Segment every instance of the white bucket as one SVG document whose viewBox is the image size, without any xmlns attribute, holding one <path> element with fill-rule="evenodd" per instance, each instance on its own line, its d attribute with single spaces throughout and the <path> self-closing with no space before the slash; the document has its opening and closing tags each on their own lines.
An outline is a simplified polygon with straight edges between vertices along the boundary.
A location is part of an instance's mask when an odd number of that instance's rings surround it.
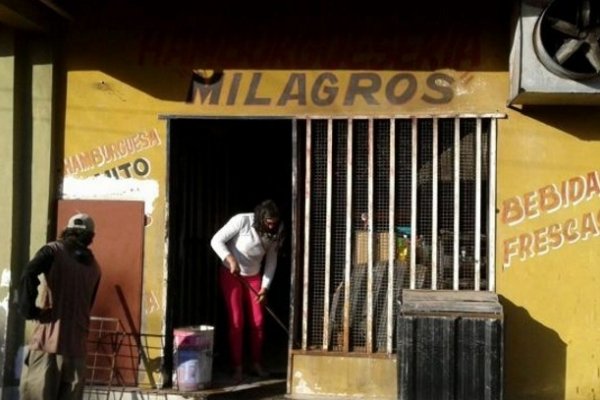
<svg viewBox="0 0 600 400">
<path fill-rule="evenodd" d="M 174 383 L 179 391 L 192 391 L 205 388 L 210 385 L 212 378 L 212 367 L 214 332 L 214 327 L 207 325 L 201 325 L 174 329 L 174 352 L 175 376 Z"/>
</svg>

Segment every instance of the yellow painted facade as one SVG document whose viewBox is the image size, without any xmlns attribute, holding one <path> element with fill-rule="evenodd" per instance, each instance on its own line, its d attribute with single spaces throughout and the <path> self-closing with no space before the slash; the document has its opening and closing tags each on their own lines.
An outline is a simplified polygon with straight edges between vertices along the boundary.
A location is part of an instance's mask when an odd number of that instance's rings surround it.
<svg viewBox="0 0 600 400">
<path fill-rule="evenodd" d="M 65 178 L 69 183 L 63 195 L 68 198 L 85 198 L 91 194 L 81 189 L 93 184 L 96 175 L 117 174 L 119 179 L 133 179 L 132 186 L 137 188 L 139 180 L 156 182 L 159 188 L 157 197 L 147 198 L 126 195 L 126 199 L 144 200 L 152 211 L 150 225 L 146 227 L 144 256 L 144 329 L 149 332 L 161 332 L 164 328 L 164 308 L 149 307 L 157 299 L 165 299 L 164 279 L 156 279 L 165 274 L 165 215 L 166 165 L 167 161 L 165 115 L 186 116 L 307 116 L 330 115 L 342 117 L 369 115 L 373 116 L 454 115 L 458 113 L 486 114 L 503 112 L 503 88 L 507 86 L 506 74 L 498 72 L 474 73 L 448 70 L 427 72 L 419 71 L 315 71 L 225 70 L 223 77 L 223 85 L 218 104 L 210 105 L 210 93 L 204 100 L 198 92 L 192 101 L 173 102 L 161 101 L 101 71 L 73 71 L 68 72 L 68 87 L 65 132 Z M 327 97 L 328 89 L 335 88 L 336 95 L 330 106 L 317 106 L 309 94 L 316 83 L 323 76 L 330 78 L 320 85 L 317 98 Z M 386 95 L 385 82 L 395 82 L 392 99 L 400 98 L 408 89 L 407 79 L 415 88 L 403 105 L 394 105 Z M 136 176 L 133 165 L 141 157 L 147 159 L 150 167 L 147 175 Z M 227 101 L 234 77 L 242 81 L 235 103 L 228 106 Z M 357 88 L 369 87 L 368 94 L 361 92 L 352 97 L 352 105 L 343 105 L 352 82 Z M 118 150 L 120 141 L 129 140 L 139 137 L 137 150 Z M 245 105 L 249 97 L 271 103 L 268 105 Z M 250 97 L 250 84 L 259 75 L 261 80 L 255 92 Z M 130 176 L 118 167 L 131 163 Z M 182 80 L 191 83 L 194 74 L 190 71 Z M 487 94 L 479 100 L 478 89 Z M 96 198 L 103 195 L 95 192 L 90 195 Z M 276 105 L 285 98 L 285 105 Z M 378 104 L 367 104 L 372 99 Z M 299 93 L 308 93 L 300 98 Z"/>
<path fill-rule="evenodd" d="M 478 114 L 500 113 L 505 115 L 498 125 L 497 258 L 497 289 L 506 308 L 505 392 L 508 399 L 559 399 L 563 390 L 566 400 L 588 399 L 600 385 L 598 348 L 600 330 L 595 329 L 600 309 L 596 284 L 600 278 L 597 262 L 600 231 L 600 200 L 597 155 L 600 151 L 600 113 L 594 107 L 537 107 L 514 109 L 506 107 L 509 79 L 505 64 L 495 65 L 498 71 L 421 70 L 391 71 L 228 69 L 223 70 L 223 90 L 213 105 L 198 92 L 191 103 L 186 103 L 186 93 L 194 77 L 193 69 L 178 71 L 174 68 L 135 67 L 137 53 L 128 55 L 119 47 L 113 54 L 94 52 L 87 55 L 96 67 L 87 69 L 69 68 L 65 133 L 65 159 L 140 133 L 156 130 L 161 143 L 124 158 L 74 175 L 78 179 L 86 179 L 139 156 L 147 159 L 151 166 L 149 175 L 136 178 L 158 182 L 159 194 L 153 201 L 152 224 L 145 229 L 144 294 L 164 299 L 165 249 L 166 127 L 160 115 L 199 116 L 300 116 L 323 115 L 345 116 L 358 115 L 387 116 Z M 578 177 L 583 177 L 587 191 L 583 199 L 562 200 L 564 204 L 551 211 L 541 212 L 540 190 L 551 184 L 559 193 L 562 184 Z M 143 85 L 134 86 L 127 80 L 103 70 L 100 64 L 108 64 L 110 70 L 124 74 L 143 74 L 139 81 L 154 80 L 153 86 L 179 87 L 180 101 L 164 100 L 144 91 Z M 358 95 L 349 105 L 343 103 L 350 82 L 358 73 L 362 79 L 357 85 L 372 85 L 374 78 L 382 87 L 374 92 L 375 106 Z M 512 225 L 502 219 L 510 198 L 522 205 L 528 200 L 528 218 Z M 385 95 L 385 86 L 391 81 L 396 82 L 392 92 L 396 101 L 406 88 L 407 75 L 416 84 L 415 94 L 401 104 L 392 104 Z M 145 314 L 145 330 L 160 332 L 164 321 L 163 308 Z M 322 99 L 330 88 L 336 88 L 337 97 L 326 106 L 317 106 L 309 93 L 318 85 L 317 98 Z M 237 96 L 227 105 L 233 79 L 240 79 Z M 563 241 L 557 245 L 555 228 L 556 223 L 561 225 Z M 494 42 L 480 42 L 481 51 L 493 49 Z M 445 102 L 433 104 L 422 100 L 426 95 Z M 250 94 L 250 81 L 258 79 L 255 92 Z M 75 50 L 69 57 L 76 60 L 83 55 Z M 198 70 L 197 74 L 209 76 L 215 72 Z M 452 95 L 445 99 L 439 87 Z"/>
<path fill-rule="evenodd" d="M 508 48 L 499 38 L 509 34 L 509 20 L 501 28 L 485 29 L 475 42 L 460 35 L 454 43 L 477 61 L 465 63 L 459 50 L 444 58 L 444 46 L 437 47 L 437 61 L 408 56 L 402 40 L 397 54 L 404 54 L 403 69 L 310 68 L 304 63 L 285 68 L 231 61 L 216 66 L 211 55 L 204 64 L 193 48 L 172 40 L 152 41 L 157 37 L 170 38 L 168 28 L 155 25 L 145 31 L 124 25 L 117 30 L 77 27 L 67 49 L 66 105 L 64 131 L 64 198 L 82 198 L 96 175 L 114 178 L 137 189 L 133 194 L 116 195 L 110 183 L 103 189 L 112 196 L 145 201 L 150 224 L 145 228 L 143 331 L 161 333 L 165 324 L 167 139 L 165 116 L 322 116 L 450 116 L 466 114 L 499 116 L 497 150 L 496 284 L 505 312 L 504 385 L 505 400 L 593 400 L 600 389 L 600 329 L 596 329 L 600 315 L 600 264 L 600 167 L 600 108 L 588 106 L 507 106 L 509 85 Z M 193 84 L 222 71 L 222 86 L 217 96 L 214 87 L 203 92 Z M 444 60 L 452 58 L 455 68 L 445 68 Z M 243 53 L 231 41 L 231 53 Z M 93 193 L 94 199 L 103 197 L 102 190 Z"/>
<path fill-rule="evenodd" d="M 515 393 L 515 398 L 545 398 L 592 399 L 599 383 L 596 345 L 600 338 L 595 328 L 598 310 L 597 288 L 598 228 L 600 207 L 597 176 L 598 118 L 597 108 L 551 107 L 520 112 L 510 111 L 508 118 L 500 123 L 498 141 L 498 184 L 497 291 L 504 299 L 506 322 L 505 353 L 508 393 Z M 529 204 L 523 222 L 503 222 L 502 214 L 507 212 L 508 202 L 515 198 L 521 204 Z M 522 243 L 516 255 L 511 257 L 515 241 Z M 543 193 L 566 193 L 566 195 L 539 195 Z M 553 206 L 550 197 L 561 203 Z M 569 190 L 560 190 L 568 182 Z M 506 258 L 511 262 L 503 267 Z"/>
</svg>

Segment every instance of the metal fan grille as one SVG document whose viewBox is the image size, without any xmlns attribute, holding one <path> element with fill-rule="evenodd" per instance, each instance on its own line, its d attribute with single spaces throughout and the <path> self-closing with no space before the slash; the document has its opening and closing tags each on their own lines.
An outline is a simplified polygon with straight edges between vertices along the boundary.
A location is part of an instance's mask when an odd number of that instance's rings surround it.
<svg viewBox="0 0 600 400">
<path fill-rule="evenodd" d="M 552 72 L 562 77 L 578 80 L 593 78 L 600 75 L 600 0 L 554 0 L 544 11 L 541 15 L 536 26 L 534 40 L 536 52 L 542 64 Z"/>
</svg>

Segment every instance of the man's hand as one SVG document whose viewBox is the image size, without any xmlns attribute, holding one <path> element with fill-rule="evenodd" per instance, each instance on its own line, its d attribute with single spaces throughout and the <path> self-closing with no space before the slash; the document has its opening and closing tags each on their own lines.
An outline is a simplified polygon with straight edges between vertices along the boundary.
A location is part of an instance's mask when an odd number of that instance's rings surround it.
<svg viewBox="0 0 600 400">
<path fill-rule="evenodd" d="M 230 254 L 225 258 L 224 262 L 225 264 L 228 268 L 231 274 L 235 275 L 239 275 L 240 273 L 240 268 L 238 263 L 234 256 Z"/>
</svg>

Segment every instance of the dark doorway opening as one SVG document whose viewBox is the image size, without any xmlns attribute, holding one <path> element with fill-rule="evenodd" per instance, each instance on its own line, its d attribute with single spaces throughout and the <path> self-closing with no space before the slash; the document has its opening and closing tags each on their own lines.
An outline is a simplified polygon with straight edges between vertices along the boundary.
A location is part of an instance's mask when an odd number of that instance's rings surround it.
<svg viewBox="0 0 600 400">
<path fill-rule="evenodd" d="M 269 292 L 268 305 L 287 327 L 289 318 L 291 257 L 290 246 L 292 183 L 292 119 L 237 119 L 176 118 L 168 120 L 168 272 L 165 364 L 172 368 L 172 333 L 174 328 L 204 324 L 215 326 L 213 369 L 213 380 L 229 373 L 226 315 L 217 282 L 217 273 L 220 263 L 210 246 L 212 235 L 233 215 L 240 212 L 252 212 L 256 204 L 267 198 L 273 199 L 280 207 L 287 232 L 287 238 L 280 252 L 277 270 Z M 286 333 L 266 312 L 265 346 L 263 350 L 265 366 L 273 373 L 282 377 L 286 375 L 288 340 Z"/>
</svg>

